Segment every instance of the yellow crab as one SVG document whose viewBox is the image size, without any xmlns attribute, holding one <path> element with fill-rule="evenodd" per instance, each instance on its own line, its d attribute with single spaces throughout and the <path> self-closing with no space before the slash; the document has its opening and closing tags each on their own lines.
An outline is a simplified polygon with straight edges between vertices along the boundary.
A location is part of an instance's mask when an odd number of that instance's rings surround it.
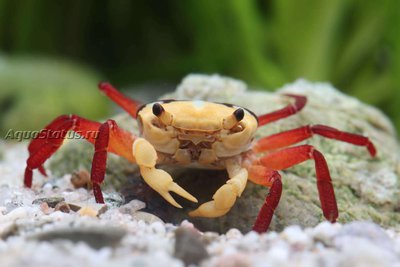
<svg viewBox="0 0 400 267">
<path fill-rule="evenodd" d="M 265 232 L 268 228 L 282 191 L 281 177 L 277 172 L 312 158 L 315 162 L 317 184 L 324 217 L 333 222 L 338 218 L 338 211 L 330 175 L 326 162 L 322 154 L 310 145 L 290 146 L 311 137 L 314 134 L 366 147 L 373 157 L 377 152 L 367 137 L 341 131 L 324 125 L 308 125 L 262 138 L 255 142 L 254 137 L 257 128 L 266 124 L 292 115 L 300 111 L 306 105 L 306 97 L 297 95 L 285 95 L 296 100 L 282 109 L 258 116 L 244 108 L 228 104 L 201 101 L 165 100 L 144 104 L 123 95 L 108 83 L 100 83 L 98 88 L 136 119 L 140 128 L 140 137 L 119 128 L 112 119 L 101 124 L 75 115 L 61 115 L 44 128 L 28 147 L 30 155 L 27 161 L 24 182 L 27 187 L 31 187 L 32 181 L 33 169 L 37 169 L 46 176 L 43 164 L 62 144 L 67 133 L 71 129 L 95 145 L 91 174 L 94 195 L 97 202 L 104 203 L 100 186 L 104 179 L 108 152 L 117 154 L 138 165 L 142 176 L 147 184 L 161 195 L 164 199 L 177 208 L 182 208 L 169 193 L 173 192 L 193 202 L 198 200 L 173 181 L 172 177 L 165 171 L 156 167 L 163 164 L 182 166 L 193 166 L 203 168 L 226 169 L 229 179 L 215 193 L 212 200 L 201 205 L 195 210 L 189 213 L 190 216 L 213 217 L 223 216 L 230 210 L 245 188 L 248 180 L 269 187 L 269 192 L 252 229 L 259 232 Z"/>
</svg>

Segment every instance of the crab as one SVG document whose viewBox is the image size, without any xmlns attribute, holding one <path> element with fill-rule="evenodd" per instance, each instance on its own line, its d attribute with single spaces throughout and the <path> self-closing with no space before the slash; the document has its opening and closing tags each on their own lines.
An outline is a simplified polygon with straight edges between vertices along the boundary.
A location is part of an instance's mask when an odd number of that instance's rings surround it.
<svg viewBox="0 0 400 267">
<path fill-rule="evenodd" d="M 253 230 L 260 233 L 267 231 L 282 194 L 282 181 L 280 171 L 309 160 L 314 160 L 315 164 L 318 193 L 324 217 L 331 222 L 335 222 L 339 214 L 328 165 L 322 153 L 310 145 L 295 145 L 300 142 L 316 135 L 349 143 L 358 146 L 365 146 L 373 158 L 376 154 L 376 150 L 372 142 L 365 136 L 346 132 L 324 125 L 307 125 L 254 140 L 257 128 L 298 113 L 303 109 L 307 101 L 305 96 L 290 94 L 282 96 L 292 99 L 291 103 L 281 109 L 265 114 L 257 115 L 245 108 L 230 104 L 209 102 L 197 100 L 162 100 L 145 104 L 124 95 L 107 82 L 101 82 L 98 87 L 102 92 L 138 121 L 140 132 L 139 137 L 122 129 L 112 119 L 102 123 L 89 120 L 76 115 L 61 115 L 48 124 L 28 146 L 29 155 L 24 176 L 24 185 L 30 188 L 32 184 L 33 170 L 37 169 L 46 176 L 43 164 L 62 144 L 68 131 L 73 131 L 94 145 L 95 149 L 91 169 L 91 179 L 94 197 L 97 203 L 104 203 L 103 195 L 100 187 L 105 177 L 107 153 L 114 153 L 137 165 L 145 182 L 168 202 L 177 208 L 183 208 L 173 197 L 170 191 L 192 202 L 198 202 L 195 197 L 173 181 L 169 173 L 157 167 L 161 165 L 174 165 L 178 167 L 195 167 L 227 170 L 228 180 L 218 189 L 210 200 L 188 214 L 194 217 L 218 217 L 227 214 L 244 190 L 248 181 L 267 187 L 269 191 L 254 223 Z"/>
</svg>

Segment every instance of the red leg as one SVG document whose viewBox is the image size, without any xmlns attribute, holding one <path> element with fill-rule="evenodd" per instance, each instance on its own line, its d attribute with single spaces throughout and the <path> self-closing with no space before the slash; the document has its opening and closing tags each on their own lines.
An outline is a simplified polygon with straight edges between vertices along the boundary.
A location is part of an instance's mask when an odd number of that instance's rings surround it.
<svg viewBox="0 0 400 267">
<path fill-rule="evenodd" d="M 353 144 L 359 146 L 365 146 L 368 150 L 372 157 L 376 155 L 376 150 L 374 146 L 370 140 L 366 137 L 359 135 L 341 131 L 331 127 L 323 125 L 308 125 L 294 129 L 276 134 L 260 139 L 253 148 L 254 151 L 259 152 L 274 150 L 280 148 L 289 146 L 307 139 L 311 137 L 316 134 L 329 138 Z"/>
<path fill-rule="evenodd" d="M 99 83 L 99 89 L 103 92 L 111 99 L 134 118 L 138 117 L 137 116 L 137 112 L 138 108 L 142 105 L 142 103 L 136 100 L 130 98 L 126 96 L 121 93 L 110 84 L 105 82 L 101 82 L 103 83 Z"/>
<path fill-rule="evenodd" d="M 271 182 L 270 189 L 268 194 L 263 205 L 260 210 L 254 225 L 253 230 L 259 233 L 262 233 L 267 231 L 269 227 L 271 221 L 275 210 L 279 202 L 281 195 L 282 191 L 282 187 L 281 176 L 277 171 L 273 171 L 268 174 L 270 175 L 263 177 L 270 182 Z"/>
<path fill-rule="evenodd" d="M 62 144 L 67 133 L 70 130 L 74 131 L 85 139 L 94 144 L 98 135 L 98 131 L 101 125 L 100 123 L 92 121 L 73 115 L 68 116 L 64 115 L 57 118 L 44 129 L 40 133 L 30 144 L 28 148 L 30 155 L 27 161 L 27 166 L 25 172 L 24 183 L 26 187 L 31 187 L 32 183 L 32 170 L 39 168 L 41 168 L 44 163 L 51 155 L 55 153 Z M 133 162 L 134 162 L 134 158 L 132 154 L 132 145 L 135 137 L 129 133 L 116 127 L 113 127 L 110 144 L 108 147 L 108 151 L 124 157 Z"/>
<path fill-rule="evenodd" d="M 272 153 L 260 158 L 259 163 L 268 168 L 275 170 L 281 170 L 286 169 L 307 160 L 312 159 L 315 161 L 316 174 L 317 178 L 317 186 L 322 209 L 325 218 L 331 222 L 335 222 L 338 216 L 338 210 L 333 187 L 328 167 L 325 159 L 321 153 L 309 145 L 303 145 L 301 146 L 291 147 Z"/>
<path fill-rule="evenodd" d="M 91 172 L 91 179 L 93 187 L 93 192 L 97 203 L 104 203 L 104 200 L 100 185 L 104 180 L 106 168 L 107 154 L 108 144 L 109 146 L 110 129 L 116 126 L 115 121 L 109 120 L 101 125 L 99 129 L 99 134 L 95 142 L 95 152 L 93 158 Z"/>
<path fill-rule="evenodd" d="M 258 116 L 259 126 L 262 126 L 266 124 L 289 116 L 297 113 L 304 108 L 305 105 L 308 99 L 304 96 L 290 94 L 286 94 L 286 95 L 294 98 L 295 99 L 295 103 L 289 105 L 279 110 L 273 112 Z"/>
<path fill-rule="evenodd" d="M 66 134 L 68 130 L 72 128 L 75 123 L 74 119 L 71 116 L 63 115 L 53 121 L 42 130 L 36 138 L 32 140 L 28 147 L 28 150 L 30 155 L 27 161 L 27 166 L 25 170 L 24 181 L 25 186 L 31 187 L 32 183 L 32 170 L 38 168 L 43 168 L 43 164 L 47 158 L 51 156 L 61 145 Z M 55 134 L 52 133 L 57 133 L 57 137 Z"/>
<path fill-rule="evenodd" d="M 63 123 L 65 123 L 66 119 L 68 119 L 68 115 L 62 115 L 54 120 L 49 124 L 42 130 L 40 132 L 36 138 L 29 144 L 28 149 L 29 155 L 33 154 L 37 151 L 45 144 L 46 140 L 46 136 L 52 132 L 50 131 L 54 131 L 58 130 L 58 128 L 62 127 Z M 47 176 L 46 172 L 43 166 L 39 166 L 38 168 L 41 173 L 45 176 Z"/>
<path fill-rule="evenodd" d="M 107 152 L 113 152 L 122 156 L 130 160 L 130 161 L 134 161 L 132 153 L 132 146 L 134 141 L 134 137 L 130 134 L 120 129 L 114 120 L 108 120 L 100 126 L 99 131 L 97 138 L 95 142 L 95 152 L 93 158 L 91 172 L 91 179 L 93 187 L 93 192 L 97 203 L 104 203 L 104 198 L 100 186 L 103 181 L 105 177 L 107 157 Z"/>
</svg>

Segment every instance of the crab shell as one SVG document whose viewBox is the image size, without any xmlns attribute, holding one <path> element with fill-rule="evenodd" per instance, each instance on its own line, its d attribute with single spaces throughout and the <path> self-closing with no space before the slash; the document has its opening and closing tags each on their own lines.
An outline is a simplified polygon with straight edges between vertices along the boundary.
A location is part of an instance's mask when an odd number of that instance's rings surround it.
<svg viewBox="0 0 400 267">
<path fill-rule="evenodd" d="M 144 138 L 152 144 L 158 153 L 160 163 L 177 164 L 190 164 L 200 167 L 218 167 L 223 168 L 222 160 L 227 158 L 236 156 L 249 150 L 258 126 L 257 117 L 251 112 L 245 109 L 227 104 L 199 101 L 164 100 L 147 104 L 138 110 L 137 117 L 141 134 Z M 161 104 L 164 113 L 157 117 L 154 113 L 153 108 L 156 103 Z M 241 108 L 245 114 L 240 121 L 235 120 L 234 112 Z"/>
</svg>

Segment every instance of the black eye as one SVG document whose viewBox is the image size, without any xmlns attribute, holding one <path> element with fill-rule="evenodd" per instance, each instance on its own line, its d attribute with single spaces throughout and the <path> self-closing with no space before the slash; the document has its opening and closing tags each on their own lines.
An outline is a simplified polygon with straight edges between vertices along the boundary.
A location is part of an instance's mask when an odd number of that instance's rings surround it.
<svg viewBox="0 0 400 267">
<path fill-rule="evenodd" d="M 241 121 L 244 117 L 244 110 L 241 108 L 239 108 L 235 110 L 233 114 L 234 114 L 235 117 L 238 122 Z"/>
<path fill-rule="evenodd" d="M 155 103 L 154 105 L 153 103 L 152 111 L 154 115 L 158 117 L 159 116 L 161 115 L 164 110 L 164 109 L 161 104 L 157 103 Z"/>
</svg>

